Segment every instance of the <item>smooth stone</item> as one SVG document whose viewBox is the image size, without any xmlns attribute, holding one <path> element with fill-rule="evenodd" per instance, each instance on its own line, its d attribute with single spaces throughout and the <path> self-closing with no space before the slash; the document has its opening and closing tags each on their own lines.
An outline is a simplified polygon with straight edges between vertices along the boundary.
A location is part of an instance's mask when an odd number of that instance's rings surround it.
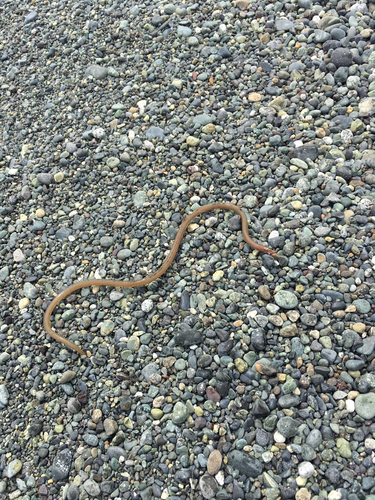
<svg viewBox="0 0 375 500">
<path fill-rule="evenodd" d="M 108 69 L 96 64 L 89 66 L 85 71 L 85 76 L 91 76 L 95 79 L 99 79 L 100 80 L 106 78 L 108 74 Z"/>
<path fill-rule="evenodd" d="M 263 466 L 261 462 L 253 456 L 239 450 L 232 450 L 228 455 L 228 462 L 233 468 L 238 470 L 247 477 L 254 478 L 258 477 L 263 471 Z"/>
<path fill-rule="evenodd" d="M 181 424 L 186 421 L 189 415 L 189 411 L 187 407 L 184 403 L 180 402 L 177 402 L 174 407 L 173 409 L 172 418 L 172 422 L 175 424 Z"/>
<path fill-rule="evenodd" d="M 133 197 L 133 202 L 136 208 L 141 208 L 146 202 L 148 198 L 146 192 L 142 191 L 138 191 Z"/>
<path fill-rule="evenodd" d="M 277 305 L 286 309 L 291 309 L 295 308 L 298 304 L 298 299 L 296 295 L 294 293 L 282 290 L 282 291 L 277 292 L 275 296 L 275 301 Z"/>
<path fill-rule="evenodd" d="M 368 393 L 366 394 L 359 394 L 355 400 L 355 410 L 357 414 L 366 420 L 370 420 L 375 417 L 375 393 Z"/>
<path fill-rule="evenodd" d="M 13 460 L 4 468 L 3 472 L 3 476 L 8 477 L 9 479 L 15 476 L 21 470 L 23 465 L 21 461 L 17 459 L 14 460 Z"/>
<path fill-rule="evenodd" d="M 68 449 L 64 449 L 56 455 L 54 459 L 53 464 L 51 468 L 51 473 L 54 481 L 60 481 L 65 478 L 69 476 L 71 465 L 73 458 L 72 452 Z"/>
<path fill-rule="evenodd" d="M 297 434 L 298 430 L 299 424 L 297 421 L 290 417 L 286 416 L 277 421 L 277 428 L 281 435 L 285 437 L 285 438 L 289 438 L 293 437 Z"/>
</svg>

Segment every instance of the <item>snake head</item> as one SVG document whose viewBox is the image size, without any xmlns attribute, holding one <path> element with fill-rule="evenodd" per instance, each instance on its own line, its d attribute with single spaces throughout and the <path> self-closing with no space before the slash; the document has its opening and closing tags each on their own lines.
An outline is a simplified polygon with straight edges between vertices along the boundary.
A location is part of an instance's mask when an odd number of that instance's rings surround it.
<svg viewBox="0 0 375 500">
<path fill-rule="evenodd" d="M 268 249 L 263 252 L 266 253 L 270 255 L 277 261 L 279 261 L 279 257 L 276 251 L 275 251 L 271 249 Z"/>
</svg>

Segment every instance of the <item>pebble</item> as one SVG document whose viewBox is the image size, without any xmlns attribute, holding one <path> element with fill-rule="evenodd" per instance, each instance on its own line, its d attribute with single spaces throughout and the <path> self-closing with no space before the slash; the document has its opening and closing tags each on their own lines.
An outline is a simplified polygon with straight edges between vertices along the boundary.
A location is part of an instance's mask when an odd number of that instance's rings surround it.
<svg viewBox="0 0 375 500">
<path fill-rule="evenodd" d="M 355 410 L 358 415 L 366 420 L 371 420 L 375 415 L 375 393 L 368 393 L 366 394 L 360 394 L 356 397 L 355 402 Z"/>
</svg>

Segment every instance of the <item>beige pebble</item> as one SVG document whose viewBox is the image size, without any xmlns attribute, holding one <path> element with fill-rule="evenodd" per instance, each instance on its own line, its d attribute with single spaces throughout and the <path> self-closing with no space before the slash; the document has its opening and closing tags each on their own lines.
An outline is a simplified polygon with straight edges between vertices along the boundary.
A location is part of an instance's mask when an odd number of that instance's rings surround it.
<svg viewBox="0 0 375 500">
<path fill-rule="evenodd" d="M 301 209 L 303 205 L 301 201 L 297 200 L 291 202 L 291 206 L 296 210 L 300 210 Z"/>
<path fill-rule="evenodd" d="M 303 478 L 299 476 L 297 476 L 296 481 L 297 485 L 300 486 L 305 486 L 305 485 L 307 482 L 307 478 Z M 297 499 L 297 494 L 296 497 Z"/>
<path fill-rule="evenodd" d="M 210 134 L 214 133 L 216 129 L 215 130 L 215 125 L 211 123 L 209 123 L 202 127 L 202 132 L 205 134 Z"/>
<path fill-rule="evenodd" d="M 200 139 L 196 137 L 192 136 L 188 136 L 190 137 L 187 137 L 186 142 L 189 146 L 193 146 L 193 147 L 198 145 L 200 141 Z"/>
<path fill-rule="evenodd" d="M 219 270 L 215 272 L 212 277 L 213 281 L 219 281 L 224 275 L 224 271 L 220 270 Z"/>
<path fill-rule="evenodd" d="M 333 490 L 329 492 L 328 496 L 328 500 L 341 500 L 342 496 L 342 495 L 339 491 L 335 490 Z"/>
<path fill-rule="evenodd" d="M 290 321 L 294 322 L 298 321 L 299 317 L 300 317 L 300 313 L 298 311 L 292 310 L 287 312 L 287 316 Z"/>
<path fill-rule="evenodd" d="M 37 209 L 35 213 L 35 215 L 39 218 L 41 218 L 45 216 L 45 211 L 42 209 Z"/>
<path fill-rule="evenodd" d="M 114 419 L 106 418 L 103 423 L 105 432 L 109 436 L 111 436 L 116 433 L 118 429 L 118 425 L 117 423 Z"/>
<path fill-rule="evenodd" d="M 284 322 L 284 321 L 281 316 L 277 315 L 271 315 L 270 317 L 269 315 L 269 320 L 273 325 L 277 326 L 281 326 Z"/>
<path fill-rule="evenodd" d="M 116 220 L 113 222 L 113 226 L 116 227 L 120 227 L 120 228 L 125 226 L 126 222 L 122 220 Z"/>
<path fill-rule="evenodd" d="M 366 325 L 362 323 L 356 323 L 351 326 L 351 327 L 355 332 L 360 333 L 364 333 L 366 329 Z"/>
<path fill-rule="evenodd" d="M 263 33 L 265 34 L 261 34 L 259 38 L 260 43 L 268 43 L 270 41 L 270 37 L 269 33 Z"/>
<path fill-rule="evenodd" d="M 257 93 L 250 93 L 248 97 L 248 99 L 252 102 L 257 102 L 261 101 L 262 97 L 261 94 Z"/>
<path fill-rule="evenodd" d="M 350 400 L 355 400 L 359 394 L 359 392 L 354 390 L 350 391 L 349 391 L 347 395 L 347 399 Z"/>
<path fill-rule="evenodd" d="M 199 224 L 193 223 L 189 225 L 188 228 L 188 232 L 192 232 L 196 230 L 196 229 L 200 227 Z"/>
<path fill-rule="evenodd" d="M 96 423 L 100 421 L 102 417 L 102 411 L 99 409 L 94 409 L 92 415 L 92 420 Z"/>
<path fill-rule="evenodd" d="M 333 311 L 333 316 L 336 318 L 340 319 L 344 318 L 346 314 L 345 315 L 345 311 L 335 311 L 334 313 Z"/>
<path fill-rule="evenodd" d="M 247 0 L 235 0 L 234 4 L 235 4 L 236 8 L 237 7 L 241 10 L 246 10 L 249 6 L 250 2 Z"/>
<path fill-rule="evenodd" d="M 54 178 L 55 182 L 59 183 L 63 181 L 64 177 L 64 172 L 56 172 L 58 173 L 54 174 Z"/>
<path fill-rule="evenodd" d="M 324 254 L 318 253 L 317 256 L 317 262 L 320 263 L 325 262 L 326 260 L 326 256 Z"/>
<path fill-rule="evenodd" d="M 217 474 L 221 467 L 222 463 L 222 456 L 219 450 L 213 450 L 210 454 L 207 463 L 207 470 L 210 475 L 214 475 Z"/>
<path fill-rule="evenodd" d="M 349 224 L 350 220 L 350 218 L 354 216 L 355 215 L 353 211 L 351 210 L 346 210 L 345 212 L 344 210 L 344 215 L 345 223 L 348 224 Z"/>
<path fill-rule="evenodd" d="M 295 499 L 298 500 L 309 500 L 311 499 L 311 495 L 307 488 L 301 488 L 297 493 L 296 491 Z"/>
<path fill-rule="evenodd" d="M 366 39 L 366 38 L 370 38 L 373 32 L 373 30 L 371 29 L 363 29 L 360 33 L 361 36 Z"/>
<path fill-rule="evenodd" d="M 19 309 L 21 309 L 21 310 L 25 308 L 29 305 L 30 301 L 27 297 L 22 298 L 19 302 Z"/>
</svg>

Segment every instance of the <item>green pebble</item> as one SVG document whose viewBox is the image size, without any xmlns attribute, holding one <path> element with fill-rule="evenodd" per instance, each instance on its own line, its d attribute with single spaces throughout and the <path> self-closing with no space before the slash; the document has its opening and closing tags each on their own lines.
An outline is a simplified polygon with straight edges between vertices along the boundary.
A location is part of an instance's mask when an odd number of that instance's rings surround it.
<svg viewBox="0 0 375 500">
<path fill-rule="evenodd" d="M 134 352 L 138 351 L 140 346 L 140 341 L 139 337 L 135 336 L 131 336 L 128 340 L 127 345 L 128 349 Z"/>
<path fill-rule="evenodd" d="M 161 409 L 155 408 L 153 408 L 150 413 L 154 420 L 159 420 L 163 417 L 164 413 Z"/>
<path fill-rule="evenodd" d="M 61 317 L 63 321 L 68 321 L 74 318 L 76 311 L 74 309 L 70 309 L 65 311 L 64 312 Z"/>
<path fill-rule="evenodd" d="M 336 447 L 337 445 L 339 455 L 344 458 L 350 458 L 352 457 L 352 453 L 349 442 L 343 438 L 339 438 L 336 442 Z"/>
<path fill-rule="evenodd" d="M 184 422 L 185 422 L 189 415 L 189 413 L 188 409 L 185 404 L 181 402 L 177 402 L 173 408 L 172 421 L 175 424 L 180 424 Z M 215 408 L 216 410 L 216 405 Z"/>
<path fill-rule="evenodd" d="M 282 390 L 284 394 L 288 394 L 292 393 L 295 389 L 297 385 L 294 379 L 290 378 L 282 385 Z"/>
</svg>

